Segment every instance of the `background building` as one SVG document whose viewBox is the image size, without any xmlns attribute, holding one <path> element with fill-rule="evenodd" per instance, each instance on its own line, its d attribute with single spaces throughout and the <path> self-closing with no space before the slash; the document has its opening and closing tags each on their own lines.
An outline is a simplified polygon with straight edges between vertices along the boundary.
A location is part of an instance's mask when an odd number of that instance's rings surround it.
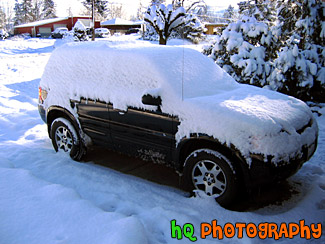
<svg viewBox="0 0 325 244">
<path fill-rule="evenodd" d="M 59 27 L 66 27 L 69 29 L 67 30 L 72 30 L 73 27 L 78 20 L 80 20 L 85 26 L 90 28 L 92 25 L 92 21 L 91 17 L 85 16 L 78 16 L 74 17 L 69 17 L 55 18 L 38 21 L 20 25 L 14 27 L 14 34 L 19 34 L 28 33 L 33 37 L 37 36 L 46 37 L 50 36 L 52 31 Z M 99 28 L 100 27 L 100 23 L 99 21 L 95 21 L 95 28 Z"/>
</svg>

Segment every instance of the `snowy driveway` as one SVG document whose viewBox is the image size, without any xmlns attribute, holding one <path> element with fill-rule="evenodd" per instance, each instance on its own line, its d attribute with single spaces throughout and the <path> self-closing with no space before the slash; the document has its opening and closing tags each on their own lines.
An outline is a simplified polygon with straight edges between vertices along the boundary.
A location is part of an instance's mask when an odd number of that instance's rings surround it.
<svg viewBox="0 0 325 244">
<path fill-rule="evenodd" d="M 37 107 L 38 84 L 45 65 L 53 49 L 54 40 L 31 39 L 0 41 L 0 244 L 41 243 L 123 243 L 192 243 L 185 237 L 181 240 L 171 238 L 171 220 L 175 219 L 180 227 L 189 222 L 195 226 L 194 234 L 198 239 L 197 243 L 216 243 L 210 235 L 206 240 L 200 239 L 200 223 L 217 220 L 219 225 L 251 222 L 257 224 L 264 222 L 285 223 L 304 221 L 306 225 L 322 223 L 322 238 L 313 241 L 319 243 L 325 243 L 325 116 L 317 117 L 320 130 L 318 149 L 312 159 L 294 176 L 289 179 L 289 183 L 298 193 L 293 195 L 287 200 L 278 205 L 272 205 L 249 212 L 238 212 L 225 210 L 210 199 L 190 198 L 183 192 L 177 189 L 157 184 L 92 163 L 76 163 L 64 155 L 54 153 L 44 125 L 38 114 Z M 238 243 L 259 243 L 258 237 L 251 239 L 245 235 L 242 239 L 224 237 L 223 242 Z M 283 235 L 279 241 L 284 243 L 293 241 Z M 295 236 L 295 243 L 304 243 L 307 241 Z M 266 244 L 274 242 L 272 238 L 266 240 Z"/>
</svg>

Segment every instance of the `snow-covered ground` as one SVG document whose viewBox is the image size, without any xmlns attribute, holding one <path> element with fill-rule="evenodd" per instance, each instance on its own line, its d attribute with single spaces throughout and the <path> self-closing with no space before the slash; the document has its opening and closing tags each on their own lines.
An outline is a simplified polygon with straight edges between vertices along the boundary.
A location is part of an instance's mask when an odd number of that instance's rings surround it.
<svg viewBox="0 0 325 244">
<path fill-rule="evenodd" d="M 184 236 L 181 241 L 171 237 L 171 221 L 176 219 L 176 224 L 182 226 L 186 223 L 194 224 L 195 230 L 193 236 L 197 237 L 197 243 L 215 243 L 216 239 L 209 236 L 204 241 L 200 237 L 200 223 L 205 222 L 210 223 L 214 219 L 220 225 L 252 222 L 256 224 L 270 222 L 278 224 L 291 222 L 299 225 L 301 220 L 305 220 L 305 225 L 322 223 L 322 235 L 320 239 L 311 238 L 312 243 L 325 243 L 325 109 L 317 108 L 324 115 L 317 118 L 319 129 L 318 149 L 311 160 L 305 164 L 299 172 L 287 181 L 297 193 L 290 196 L 279 204 L 274 204 L 252 211 L 240 212 L 225 210 L 210 199 L 198 198 L 188 198 L 187 194 L 177 189 L 153 183 L 140 178 L 120 173 L 109 168 L 90 163 L 79 164 L 63 154 L 55 153 L 48 137 L 46 125 L 40 119 L 37 108 L 38 85 L 45 66 L 54 48 L 55 40 L 47 39 L 17 39 L 0 41 L 0 244 L 42 243 L 104 243 L 126 243 L 176 243 L 191 242 Z M 226 237 L 221 241 L 233 243 L 260 243 L 259 237 L 248 238 L 245 231 L 242 239 Z M 298 236 L 294 238 L 294 243 L 306 243 L 306 239 Z M 293 241 L 282 234 L 279 241 L 284 243 Z M 115 37 L 110 41 L 129 41 L 123 37 Z M 274 238 L 266 238 L 264 242 L 273 244 Z"/>
</svg>

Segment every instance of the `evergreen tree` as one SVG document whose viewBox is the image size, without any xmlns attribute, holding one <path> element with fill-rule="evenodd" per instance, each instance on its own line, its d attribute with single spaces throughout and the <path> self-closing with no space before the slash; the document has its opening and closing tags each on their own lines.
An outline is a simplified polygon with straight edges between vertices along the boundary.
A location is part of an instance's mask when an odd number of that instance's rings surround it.
<svg viewBox="0 0 325 244">
<path fill-rule="evenodd" d="M 325 40 L 325 26 L 323 26 L 325 19 L 325 4 L 319 0 L 283 0 L 278 2 L 278 16 L 279 22 L 277 32 L 278 38 L 282 43 L 282 47 L 279 52 L 279 56 L 274 62 L 275 69 L 272 74 L 272 79 L 270 79 L 270 85 L 272 88 L 288 94 L 293 95 L 305 100 L 310 99 L 314 99 L 325 102 L 324 92 L 325 94 L 325 50 L 324 46 Z"/>
<path fill-rule="evenodd" d="M 267 79 L 271 71 L 271 61 L 274 57 L 275 53 L 272 51 L 274 47 L 274 38 L 267 24 L 262 22 L 258 22 L 254 17 L 243 17 L 242 19 L 234 23 L 230 23 L 214 45 L 209 51 L 204 51 L 208 54 L 224 69 L 239 82 L 251 84 L 259 86 L 263 86 L 267 84 Z"/>
<path fill-rule="evenodd" d="M 18 25 L 26 23 L 32 22 L 34 17 L 33 16 L 33 9 L 32 0 L 23 0 L 20 4 L 18 0 L 16 0 L 14 8 L 15 15 L 14 22 L 15 25 Z"/>
<path fill-rule="evenodd" d="M 234 22 L 234 19 L 237 18 L 235 9 L 230 4 L 227 9 L 225 11 L 223 15 L 223 19 L 224 18 L 226 23 Z"/>
<path fill-rule="evenodd" d="M 320 0 L 280 0 L 276 1 L 272 0 L 245 1 L 239 4 L 241 16 L 241 20 L 230 24 L 217 39 L 215 43 L 204 50 L 205 54 L 210 56 L 231 75 L 239 82 L 249 83 L 260 86 L 267 86 L 272 89 L 306 100 L 313 99 L 317 101 L 325 102 L 325 49 L 324 45 L 325 41 L 325 3 Z M 264 8 L 264 6 L 276 6 L 276 14 Z M 246 13 L 251 17 L 244 16 Z"/>
<path fill-rule="evenodd" d="M 21 7 L 22 15 L 23 19 L 23 23 L 29 23 L 33 21 L 34 21 L 33 7 L 33 3 L 32 0 L 22 0 Z"/>
<path fill-rule="evenodd" d="M 78 20 L 75 24 L 73 28 L 75 41 L 88 41 L 89 39 L 88 37 L 86 28 L 83 23 L 79 20 Z"/>
<path fill-rule="evenodd" d="M 37 21 L 42 19 L 42 0 L 34 0 L 34 4 L 32 8 L 32 14 L 31 12 L 32 20 L 33 21 Z"/>
<path fill-rule="evenodd" d="M 247 0 L 242 2 L 238 3 L 239 9 L 239 14 L 242 16 L 254 17 L 256 20 L 261 21 L 266 21 L 272 23 L 276 20 L 276 1 L 274 0 Z"/>
<path fill-rule="evenodd" d="M 56 8 L 55 4 L 53 0 L 44 0 L 43 5 L 43 10 L 42 8 L 43 15 L 43 19 L 46 19 L 58 17 L 56 15 Z"/>
<path fill-rule="evenodd" d="M 94 4 L 95 12 L 101 16 L 102 18 L 106 18 L 107 14 L 108 6 L 108 1 L 106 0 L 94 0 Z M 92 9 L 92 0 L 83 0 L 82 4 L 85 6 L 88 11 L 91 11 Z"/>
<path fill-rule="evenodd" d="M 187 14 L 186 18 L 185 19 L 185 23 L 184 27 L 179 29 L 179 30 L 183 32 L 181 36 L 191 41 L 196 44 L 197 44 L 205 38 L 204 31 L 205 33 L 206 29 L 198 17 L 194 14 Z"/>
<path fill-rule="evenodd" d="M 15 14 L 14 21 L 14 25 L 19 25 L 23 23 L 22 15 L 21 4 L 17 1 L 19 0 L 15 0 L 14 10 Z"/>
</svg>

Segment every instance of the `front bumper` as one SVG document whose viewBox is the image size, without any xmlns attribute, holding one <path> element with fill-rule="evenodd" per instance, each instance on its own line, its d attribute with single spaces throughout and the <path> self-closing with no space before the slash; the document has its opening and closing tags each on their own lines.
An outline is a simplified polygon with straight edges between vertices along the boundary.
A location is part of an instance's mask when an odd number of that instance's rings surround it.
<svg viewBox="0 0 325 244">
<path fill-rule="evenodd" d="M 249 169 L 250 175 L 250 186 L 254 187 L 265 184 L 283 180 L 291 176 L 297 172 L 302 166 L 306 162 L 310 159 L 316 150 L 317 146 L 317 136 L 316 139 L 311 145 L 307 146 L 303 146 L 301 150 L 301 154 L 291 159 L 287 162 L 281 161 L 276 163 L 272 162 L 272 157 L 268 157 L 266 162 L 255 157 L 252 154 L 252 161 Z"/>
<path fill-rule="evenodd" d="M 47 123 L 46 118 L 46 112 L 43 106 L 39 104 L 38 106 L 38 110 L 41 118 L 45 123 Z"/>
</svg>

